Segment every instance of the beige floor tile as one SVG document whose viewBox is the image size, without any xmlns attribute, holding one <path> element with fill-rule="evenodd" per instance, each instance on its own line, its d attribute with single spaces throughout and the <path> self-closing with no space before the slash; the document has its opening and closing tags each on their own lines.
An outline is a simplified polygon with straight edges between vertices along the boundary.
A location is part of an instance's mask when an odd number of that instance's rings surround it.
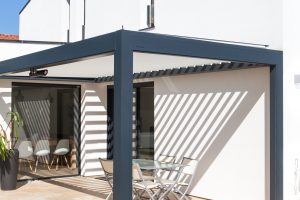
<svg viewBox="0 0 300 200">
<path fill-rule="evenodd" d="M 100 178 L 92 177 L 70 177 L 68 178 L 60 178 L 27 182 L 19 182 L 17 190 L 13 191 L 0 191 L 0 200 L 101 200 L 106 198 L 110 191 L 110 188 L 108 184 Z M 192 200 L 203 200 L 200 198 L 194 198 L 193 196 Z"/>
</svg>

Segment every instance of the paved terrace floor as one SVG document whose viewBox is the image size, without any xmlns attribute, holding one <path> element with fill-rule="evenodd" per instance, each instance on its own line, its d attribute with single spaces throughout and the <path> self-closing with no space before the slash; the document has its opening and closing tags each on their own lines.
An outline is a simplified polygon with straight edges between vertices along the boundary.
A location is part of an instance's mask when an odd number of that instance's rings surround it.
<svg viewBox="0 0 300 200">
<path fill-rule="evenodd" d="M 13 191 L 0 191 L 0 200 L 59 200 L 63 199 L 68 200 L 101 200 L 106 198 L 110 191 L 109 184 L 100 177 L 69 177 L 67 178 L 60 178 L 44 180 L 35 181 L 27 182 L 23 181 L 18 183 L 17 190 Z M 190 197 L 191 200 L 207 200 L 203 199 L 194 197 Z M 170 197 L 171 200 L 175 198 Z"/>
</svg>

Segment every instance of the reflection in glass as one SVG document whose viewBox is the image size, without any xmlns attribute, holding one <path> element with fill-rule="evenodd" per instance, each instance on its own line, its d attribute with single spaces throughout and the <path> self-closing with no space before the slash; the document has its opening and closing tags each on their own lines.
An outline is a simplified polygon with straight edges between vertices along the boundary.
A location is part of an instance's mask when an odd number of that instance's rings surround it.
<svg viewBox="0 0 300 200">
<path fill-rule="evenodd" d="M 133 99 L 133 112 L 132 121 L 133 125 L 132 132 L 132 139 L 133 143 L 132 145 L 133 149 L 132 152 L 133 158 L 147 159 L 154 160 L 154 86 L 151 84 L 134 84 L 133 93 L 132 95 Z M 114 92 L 113 87 L 109 86 L 107 92 L 107 111 L 108 117 L 107 124 L 108 128 L 107 135 L 108 150 L 107 151 L 108 159 L 113 159 L 113 130 L 114 108 Z"/>
<path fill-rule="evenodd" d="M 19 112 L 24 122 L 24 127 L 20 130 L 18 143 L 16 145 L 20 153 L 20 165 L 18 179 L 34 179 L 44 177 L 52 177 L 74 175 L 78 175 L 78 146 L 80 106 L 79 99 L 80 88 L 76 86 L 60 85 L 30 84 L 24 83 L 13 83 L 12 95 L 13 111 Z"/>
</svg>

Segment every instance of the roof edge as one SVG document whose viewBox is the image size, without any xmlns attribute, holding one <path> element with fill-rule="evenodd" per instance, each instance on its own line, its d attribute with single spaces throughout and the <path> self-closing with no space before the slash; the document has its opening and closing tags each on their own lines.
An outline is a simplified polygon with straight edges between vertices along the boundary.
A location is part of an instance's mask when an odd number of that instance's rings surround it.
<svg viewBox="0 0 300 200">
<path fill-rule="evenodd" d="M 20 11 L 19 14 L 20 15 L 27 6 L 31 1 L 32 0 L 28 0 L 27 2 Z"/>
<path fill-rule="evenodd" d="M 23 40 L 4 40 L 0 39 L 0 43 L 17 43 L 32 44 L 46 44 L 61 45 L 67 44 L 67 42 L 62 42 L 46 41 L 39 41 Z"/>
</svg>

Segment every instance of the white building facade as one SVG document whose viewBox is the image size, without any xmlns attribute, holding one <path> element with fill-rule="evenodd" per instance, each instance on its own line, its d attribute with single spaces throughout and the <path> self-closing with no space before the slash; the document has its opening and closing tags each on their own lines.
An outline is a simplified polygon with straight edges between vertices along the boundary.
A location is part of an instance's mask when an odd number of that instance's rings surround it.
<svg viewBox="0 0 300 200">
<path fill-rule="evenodd" d="M 300 156 L 300 142 L 298 117 L 300 94 L 300 71 L 297 67 L 298 53 L 297 37 L 300 32 L 297 7 L 300 3 L 294 0 L 284 1 L 280 0 L 216 1 L 201 1 L 193 0 L 186 2 L 175 0 L 170 1 L 136 0 L 128 1 L 114 0 L 107 2 L 95 0 L 71 0 L 65 1 L 57 0 L 45 1 L 31 0 L 20 13 L 20 40 L 56 42 L 74 42 L 122 29 L 197 38 L 284 51 L 284 164 L 284 200 L 300 199 L 300 191 L 296 173 L 296 161 Z M 269 200 L 269 169 L 270 161 L 269 153 L 270 117 L 269 106 L 270 98 L 269 71 L 266 67 L 236 71 L 139 80 L 139 82 L 154 82 L 154 139 L 155 158 L 160 154 L 177 154 L 179 160 L 184 156 L 197 157 L 202 161 L 192 188 L 189 194 L 206 198 L 230 200 L 245 199 Z M 101 133 L 107 130 L 107 83 L 92 84 L 74 83 L 81 85 L 81 127 L 81 142 L 86 145 L 81 147 L 81 175 L 88 176 L 102 173 L 97 157 L 106 157 L 106 135 Z M 1 60 L 57 46 L 59 44 L 26 44 L 0 43 Z M 206 140 L 218 130 L 219 126 L 223 128 L 218 133 L 230 136 L 227 142 L 215 149 L 210 149 Z M 83 109 L 100 109 L 102 114 L 95 118 L 83 115 L 89 111 Z M 15 80 L 1 80 L 6 95 Z M 93 107 L 83 106 L 88 101 L 94 102 Z M 210 155 L 214 155 L 213 159 L 205 158 L 205 151 Z M 89 120 L 105 125 L 90 125 Z M 179 61 L 178 67 L 190 66 Z M 92 135 L 86 134 L 90 129 L 97 132 Z M 85 144 L 85 140 L 96 140 L 97 142 Z M 229 124 L 226 128 L 222 127 L 224 120 Z M 18 52 L 6 50 L 18 48 Z M 180 137 L 186 133 L 190 138 Z M 176 129 L 170 123 L 177 124 Z"/>
</svg>

